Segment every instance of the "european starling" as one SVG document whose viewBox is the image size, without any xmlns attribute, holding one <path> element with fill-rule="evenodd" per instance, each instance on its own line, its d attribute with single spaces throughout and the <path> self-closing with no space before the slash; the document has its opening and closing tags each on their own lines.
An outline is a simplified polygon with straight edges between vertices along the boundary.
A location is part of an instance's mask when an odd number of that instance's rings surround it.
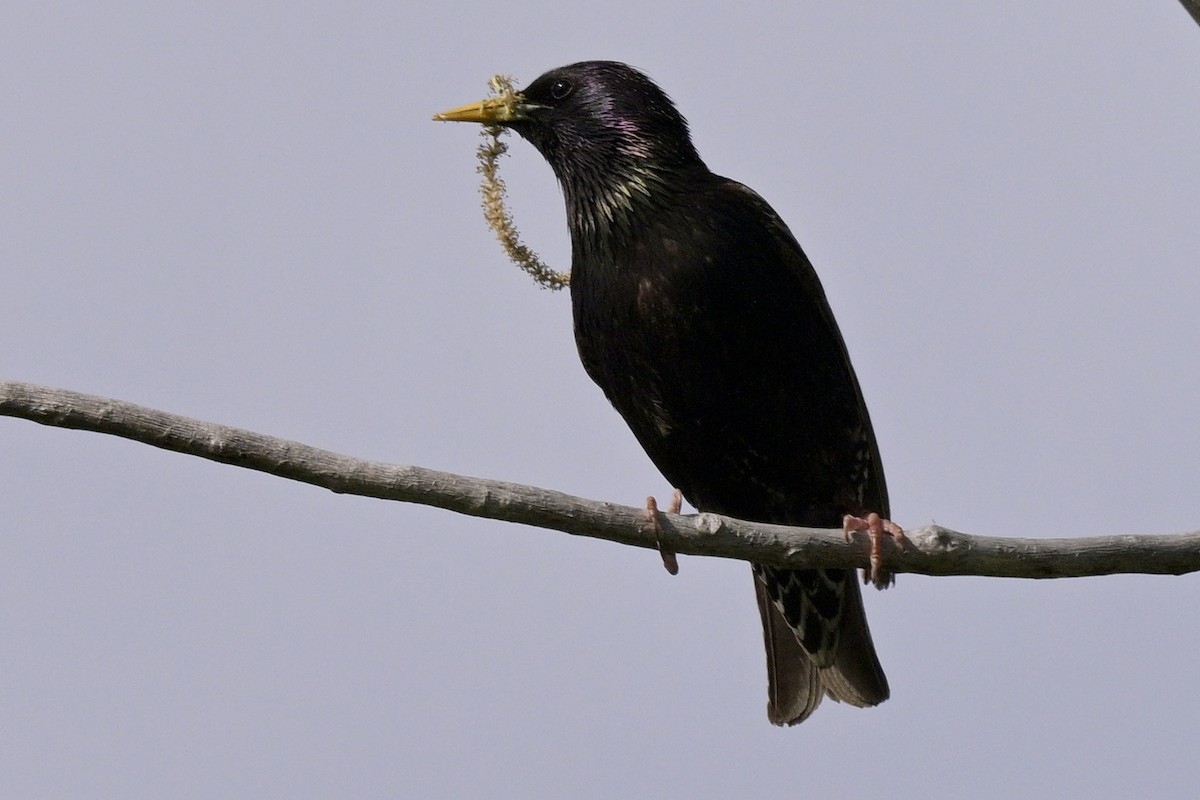
<svg viewBox="0 0 1200 800">
<path fill-rule="evenodd" d="M 621 63 L 591 60 L 548 71 L 520 92 L 516 105 L 492 99 L 455 109 L 436 118 L 506 125 L 535 146 L 552 167 L 564 192 L 572 249 L 571 290 L 575 337 L 582 364 L 629 426 L 658 469 L 698 509 L 753 521 L 816 527 L 840 527 L 848 515 L 889 512 L 880 456 L 864 400 L 841 335 L 815 271 L 791 232 L 771 207 L 749 187 L 710 172 L 691 143 L 687 122 L 664 92 L 639 71 Z M 874 650 L 854 570 L 790 570 L 755 563 L 753 571 L 767 654 L 769 719 L 776 724 L 798 724 L 810 715 L 825 695 L 862 708 L 888 699 L 888 684 Z"/>
</svg>

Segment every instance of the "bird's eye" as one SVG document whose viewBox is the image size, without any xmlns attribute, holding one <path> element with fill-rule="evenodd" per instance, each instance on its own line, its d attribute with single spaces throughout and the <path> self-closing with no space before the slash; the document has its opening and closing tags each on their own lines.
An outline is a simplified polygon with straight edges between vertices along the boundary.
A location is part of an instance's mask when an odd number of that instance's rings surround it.
<svg viewBox="0 0 1200 800">
<path fill-rule="evenodd" d="M 573 85 L 569 80 L 560 78 L 554 81 L 550 88 L 550 94 L 556 100 L 561 100 L 567 97 L 573 90 Z"/>
</svg>

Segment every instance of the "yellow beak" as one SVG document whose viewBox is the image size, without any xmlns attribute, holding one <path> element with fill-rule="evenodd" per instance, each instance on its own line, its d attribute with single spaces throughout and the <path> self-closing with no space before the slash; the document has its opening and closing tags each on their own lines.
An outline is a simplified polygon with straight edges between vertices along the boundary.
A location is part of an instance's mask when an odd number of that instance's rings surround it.
<svg viewBox="0 0 1200 800">
<path fill-rule="evenodd" d="M 501 124 L 515 120 L 526 119 L 519 102 L 513 102 L 502 97 L 495 97 L 464 105 L 433 116 L 434 121 L 451 121 L 474 122 L 485 124 Z"/>
</svg>

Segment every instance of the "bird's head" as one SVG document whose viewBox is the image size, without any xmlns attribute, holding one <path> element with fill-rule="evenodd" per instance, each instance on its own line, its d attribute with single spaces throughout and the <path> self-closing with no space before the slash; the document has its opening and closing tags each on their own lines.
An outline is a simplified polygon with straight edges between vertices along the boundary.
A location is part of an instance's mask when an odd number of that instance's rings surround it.
<svg viewBox="0 0 1200 800">
<path fill-rule="evenodd" d="M 512 129 L 535 146 L 549 162 L 562 185 L 573 224 L 594 230 L 599 226 L 617 222 L 646 203 L 652 203 L 670 189 L 671 177 L 680 171 L 704 167 L 691 142 L 686 122 L 667 95 L 644 74 L 622 63 L 607 61 L 587 61 L 564 66 L 543 74 L 518 93 L 516 103 L 493 97 L 439 114 L 434 119 L 492 124 Z"/>
</svg>

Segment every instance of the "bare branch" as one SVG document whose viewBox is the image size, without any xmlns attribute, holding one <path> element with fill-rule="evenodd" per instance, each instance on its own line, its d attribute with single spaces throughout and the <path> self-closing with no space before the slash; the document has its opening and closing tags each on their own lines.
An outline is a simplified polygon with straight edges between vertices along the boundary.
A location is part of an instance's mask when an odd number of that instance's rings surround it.
<svg viewBox="0 0 1200 800">
<path fill-rule="evenodd" d="M 1199 25 L 1200 23 L 1200 0 L 1181 0 L 1181 3 L 1188 12 Z"/>
<path fill-rule="evenodd" d="M 545 489 L 430 470 L 358 459 L 291 441 L 172 414 L 121 401 L 24 383 L 0 381 L 0 415 L 19 417 L 47 425 L 115 435 L 157 447 L 316 485 L 335 492 L 430 505 L 464 514 L 541 527 L 656 550 L 660 544 L 681 554 L 751 560 L 794 567 L 866 567 L 870 548 L 864 540 L 844 541 L 840 530 L 798 528 L 752 523 L 708 514 L 688 515 L 660 514 L 661 531 L 653 531 L 644 509 L 584 499 Z M 1123 573 L 1178 574 L 1200 571 L 1200 532 L 1159 536 L 1143 535 L 1042 539 L 972 536 L 933 525 L 907 531 L 909 543 L 902 552 L 888 552 L 887 563 L 893 571 L 925 574 L 1034 578 L 1062 578 Z"/>
</svg>

